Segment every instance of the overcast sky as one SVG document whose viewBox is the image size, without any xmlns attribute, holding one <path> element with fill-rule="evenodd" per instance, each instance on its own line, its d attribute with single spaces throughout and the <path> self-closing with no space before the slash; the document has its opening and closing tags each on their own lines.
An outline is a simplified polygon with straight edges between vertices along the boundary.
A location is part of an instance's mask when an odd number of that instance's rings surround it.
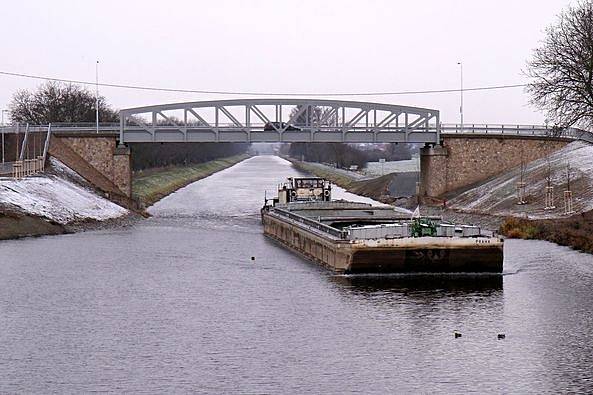
<svg viewBox="0 0 593 395">
<path fill-rule="evenodd" d="M 532 51 L 544 37 L 545 28 L 556 20 L 557 14 L 572 2 L 565 0 L 431 0 L 389 1 L 385 0 L 351 1 L 340 0 L 200 1 L 108 1 L 40 1 L 4 1 L 1 8 L 0 36 L 2 45 L 0 71 L 95 81 L 95 60 L 100 59 L 99 78 L 101 82 L 203 90 L 248 91 L 290 93 L 313 92 L 361 92 L 421 90 L 458 88 L 460 83 L 459 61 L 463 62 L 465 88 L 524 83 L 523 71 Z M 465 92 L 465 123 L 543 123 L 544 115 L 529 106 L 527 94 L 520 87 L 501 91 Z M 226 96 L 138 91 L 101 87 L 101 92 L 112 106 L 120 108 L 162 103 L 222 98 Z M 459 93 L 354 98 L 349 99 L 428 107 L 441 110 L 441 121 L 450 123 L 459 121 Z M 0 75 L 0 109 L 6 109 L 13 93 L 21 88 L 34 89 L 41 81 Z"/>
</svg>

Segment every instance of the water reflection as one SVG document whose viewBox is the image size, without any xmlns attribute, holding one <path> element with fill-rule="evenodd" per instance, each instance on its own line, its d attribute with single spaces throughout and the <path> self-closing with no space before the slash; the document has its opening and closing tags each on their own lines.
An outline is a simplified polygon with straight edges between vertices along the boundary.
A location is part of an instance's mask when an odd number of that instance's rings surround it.
<svg viewBox="0 0 593 395">
<path fill-rule="evenodd" d="M 548 243 L 510 239 L 505 244 L 505 276 L 336 276 L 263 237 L 259 215 L 264 190 L 272 191 L 281 179 L 299 174 L 287 162 L 275 157 L 256 157 L 178 191 L 151 208 L 152 218 L 130 227 L 52 237 L 11 241 L 0 244 L 0 393 L 159 392 L 206 393 L 470 393 L 588 393 L 592 391 L 593 334 L 593 257 Z M 497 333 L 506 333 L 506 340 L 497 340 Z M 456 340 L 452 331 L 464 334 Z"/>
<path fill-rule="evenodd" d="M 358 275 L 354 276 L 342 275 L 330 277 L 331 281 L 336 284 L 346 287 L 347 290 L 354 293 L 365 293 L 381 291 L 387 291 L 395 293 L 408 293 L 432 291 L 436 295 L 446 295 L 475 293 L 488 294 L 500 292 L 503 288 L 503 275 L 416 275 L 362 276 Z"/>
<path fill-rule="evenodd" d="M 503 288 L 503 279 L 501 275 L 449 275 L 445 276 L 429 275 L 392 275 L 390 276 L 330 276 L 329 280 L 343 297 L 344 302 L 351 306 L 374 312 L 374 317 L 391 317 L 423 333 L 429 328 L 447 333 L 462 328 L 466 331 L 489 331 L 501 321 L 504 307 Z M 469 329 L 463 322 L 467 320 L 473 322 Z"/>
</svg>

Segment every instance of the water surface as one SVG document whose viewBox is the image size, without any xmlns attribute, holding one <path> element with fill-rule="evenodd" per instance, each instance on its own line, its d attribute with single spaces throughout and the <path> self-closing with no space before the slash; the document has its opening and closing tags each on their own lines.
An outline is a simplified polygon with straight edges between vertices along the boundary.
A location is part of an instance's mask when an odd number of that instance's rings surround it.
<svg viewBox="0 0 593 395">
<path fill-rule="evenodd" d="M 509 240 L 505 245 L 505 276 L 495 277 L 392 277 L 335 276 L 276 245 L 262 235 L 258 212 L 266 189 L 270 195 L 285 177 L 298 174 L 288 163 L 276 157 L 258 156 L 182 189 L 150 208 L 153 217 L 129 227 L 68 235 L 0 242 L 0 391 L 33 393 L 105 391 L 116 392 L 276 393 L 513 392 L 584 392 L 593 390 L 593 257 L 545 242 Z M 334 191 L 339 197 L 353 198 L 343 191 Z M 464 335 L 457 340 L 452 336 L 455 329 Z M 506 340 L 497 340 L 497 333 L 506 333 Z"/>
</svg>

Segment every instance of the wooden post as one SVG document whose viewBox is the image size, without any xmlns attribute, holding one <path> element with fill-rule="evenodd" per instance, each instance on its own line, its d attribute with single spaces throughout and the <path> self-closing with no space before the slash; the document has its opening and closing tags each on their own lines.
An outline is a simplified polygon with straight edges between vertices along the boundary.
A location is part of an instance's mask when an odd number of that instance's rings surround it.
<svg viewBox="0 0 593 395">
<path fill-rule="evenodd" d="M 554 191 L 553 193 L 554 187 L 552 186 L 548 186 L 547 188 L 546 186 L 545 203 L 545 210 L 552 210 L 556 208 L 554 205 Z"/>
<path fill-rule="evenodd" d="M 518 182 L 517 185 L 517 197 L 518 201 L 517 204 L 521 205 L 526 204 L 525 197 L 525 191 L 526 183 L 524 182 Z"/>
<path fill-rule="evenodd" d="M 20 161 L 15 161 L 13 164 L 13 178 L 16 179 L 20 179 L 22 176 L 22 162 Z"/>
<path fill-rule="evenodd" d="M 563 214 L 568 215 L 574 214 L 572 200 L 572 191 L 568 190 L 564 190 L 564 205 L 565 209 Z"/>
</svg>

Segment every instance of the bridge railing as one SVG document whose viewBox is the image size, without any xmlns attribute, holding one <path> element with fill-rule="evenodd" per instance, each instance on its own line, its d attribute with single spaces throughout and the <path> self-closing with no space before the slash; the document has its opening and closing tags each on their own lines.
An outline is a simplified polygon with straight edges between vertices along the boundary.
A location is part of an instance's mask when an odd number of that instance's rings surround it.
<svg viewBox="0 0 593 395">
<path fill-rule="evenodd" d="M 441 130 L 443 134 L 485 134 L 515 136 L 528 136 L 551 137 L 567 138 L 585 141 L 589 143 L 593 143 L 593 133 L 582 129 L 572 127 L 564 129 L 559 129 L 543 125 L 529 125 L 497 124 L 464 124 L 462 128 L 460 124 L 441 124 Z"/>
<path fill-rule="evenodd" d="M 97 132 L 96 124 L 92 123 L 52 123 L 52 130 L 64 133 Z M 15 124 L 9 125 L 0 126 L 0 133 L 4 133 L 8 134 L 15 133 L 24 133 L 26 125 L 21 124 Z M 103 133 L 108 132 L 119 132 L 119 124 L 111 123 L 99 123 L 99 132 Z M 29 132 L 43 132 L 47 131 L 49 124 L 40 124 L 38 125 L 29 125 Z"/>
<path fill-rule="evenodd" d="M 509 136 L 543 136 L 568 138 L 585 141 L 593 144 L 593 133 L 579 128 L 569 128 L 562 130 L 543 125 L 497 124 L 464 124 L 462 128 L 460 124 L 441 124 L 441 134 L 485 134 Z M 90 133 L 98 131 L 95 123 L 57 123 L 52 125 L 52 131 L 62 133 Z M 120 127 L 119 123 L 99 123 L 99 133 L 118 134 Z M 0 127 L 0 133 L 24 133 L 25 125 L 6 125 Z M 362 131 L 371 132 L 376 131 L 375 125 L 350 127 L 352 131 Z M 28 129 L 32 132 L 45 132 L 49 125 L 30 125 Z M 185 126 L 175 125 L 156 125 L 155 128 L 162 130 L 178 130 Z M 313 128 L 317 131 L 338 132 L 341 131 L 334 126 L 323 126 Z M 212 126 L 189 125 L 185 128 L 195 130 L 212 130 Z M 221 130 L 238 128 L 232 123 L 222 123 L 217 127 Z M 265 123 L 254 123 L 249 130 L 264 130 Z M 382 127 L 381 131 L 405 131 L 400 127 L 388 127 Z M 426 126 L 409 128 L 407 132 L 420 131 L 427 131 Z M 126 130 L 143 130 L 139 127 L 128 125 Z M 436 130 L 436 124 L 428 124 L 428 130 Z M 309 128 L 302 128 L 296 125 L 302 132 L 311 132 Z"/>
<path fill-rule="evenodd" d="M 468 134 L 466 133 L 487 134 L 516 134 L 539 135 L 545 135 L 551 131 L 552 129 L 543 125 L 532 125 L 510 124 L 464 124 L 463 126 L 459 124 L 441 124 L 441 130 L 445 133 L 461 133 Z"/>
<path fill-rule="evenodd" d="M 266 127 L 267 123 L 251 123 L 249 127 L 244 126 L 240 127 L 232 123 L 219 123 L 217 127 L 210 125 L 189 124 L 185 125 L 159 124 L 155 125 L 147 124 L 146 126 L 159 130 L 183 130 L 183 129 L 208 131 L 219 130 L 231 130 L 276 131 L 280 132 L 281 130 L 270 127 Z M 379 130 L 386 131 L 435 131 L 436 125 L 422 126 L 416 126 L 407 128 L 391 126 L 378 126 L 370 124 L 367 126 L 349 126 L 348 131 L 362 131 L 371 132 Z M 97 131 L 96 125 L 76 124 L 67 124 L 65 125 L 52 123 L 52 128 L 55 132 L 66 133 L 94 132 Z M 301 125 L 291 125 L 291 127 L 283 132 L 296 132 L 300 131 L 305 132 L 317 131 L 338 132 L 343 132 L 342 126 L 322 125 L 307 126 Z M 120 131 L 120 124 L 100 124 L 98 128 L 99 132 L 109 132 Z M 15 133 L 19 132 L 19 127 L 12 125 L 8 126 L 0 127 L 0 131 L 7 133 Z M 47 129 L 47 125 L 35 125 L 30 127 L 30 131 L 42 131 Z M 144 127 L 133 125 L 127 125 L 125 130 L 145 130 Z M 21 125 L 20 131 L 22 134 L 23 128 Z"/>
<path fill-rule="evenodd" d="M 252 130 L 281 131 L 270 126 L 266 127 L 267 123 L 251 123 L 249 127 L 245 126 L 239 127 L 232 123 L 224 123 L 220 122 L 218 126 L 193 124 L 184 125 L 172 124 L 160 124 L 156 126 L 160 129 L 180 129 L 203 130 L 213 130 L 217 129 L 222 130 L 228 129 L 239 130 Z M 376 130 L 387 131 L 426 131 L 424 130 L 436 131 L 436 125 L 422 126 L 415 126 L 407 128 L 392 126 L 378 126 L 369 123 L 369 125 L 357 126 L 349 126 L 347 130 L 365 131 L 372 132 Z M 57 132 L 67 133 L 93 132 L 97 130 L 96 124 L 56 124 L 52 123 L 52 129 Z M 315 131 L 342 132 L 343 128 L 341 126 L 321 125 L 306 126 L 298 125 L 292 125 L 285 132 L 299 131 L 306 132 Z M 115 131 L 119 132 L 120 124 L 99 124 L 99 132 L 111 132 Z M 0 131 L 7 133 L 18 133 L 19 129 L 17 125 L 8 125 L 6 126 L 0 126 Z M 47 129 L 47 125 L 30 125 L 30 131 L 39 131 Z M 137 125 L 126 125 L 126 130 L 145 130 L 145 128 Z M 23 125 L 20 126 L 20 134 L 24 131 Z M 152 127 L 152 124 L 146 124 L 147 127 Z"/>
</svg>

